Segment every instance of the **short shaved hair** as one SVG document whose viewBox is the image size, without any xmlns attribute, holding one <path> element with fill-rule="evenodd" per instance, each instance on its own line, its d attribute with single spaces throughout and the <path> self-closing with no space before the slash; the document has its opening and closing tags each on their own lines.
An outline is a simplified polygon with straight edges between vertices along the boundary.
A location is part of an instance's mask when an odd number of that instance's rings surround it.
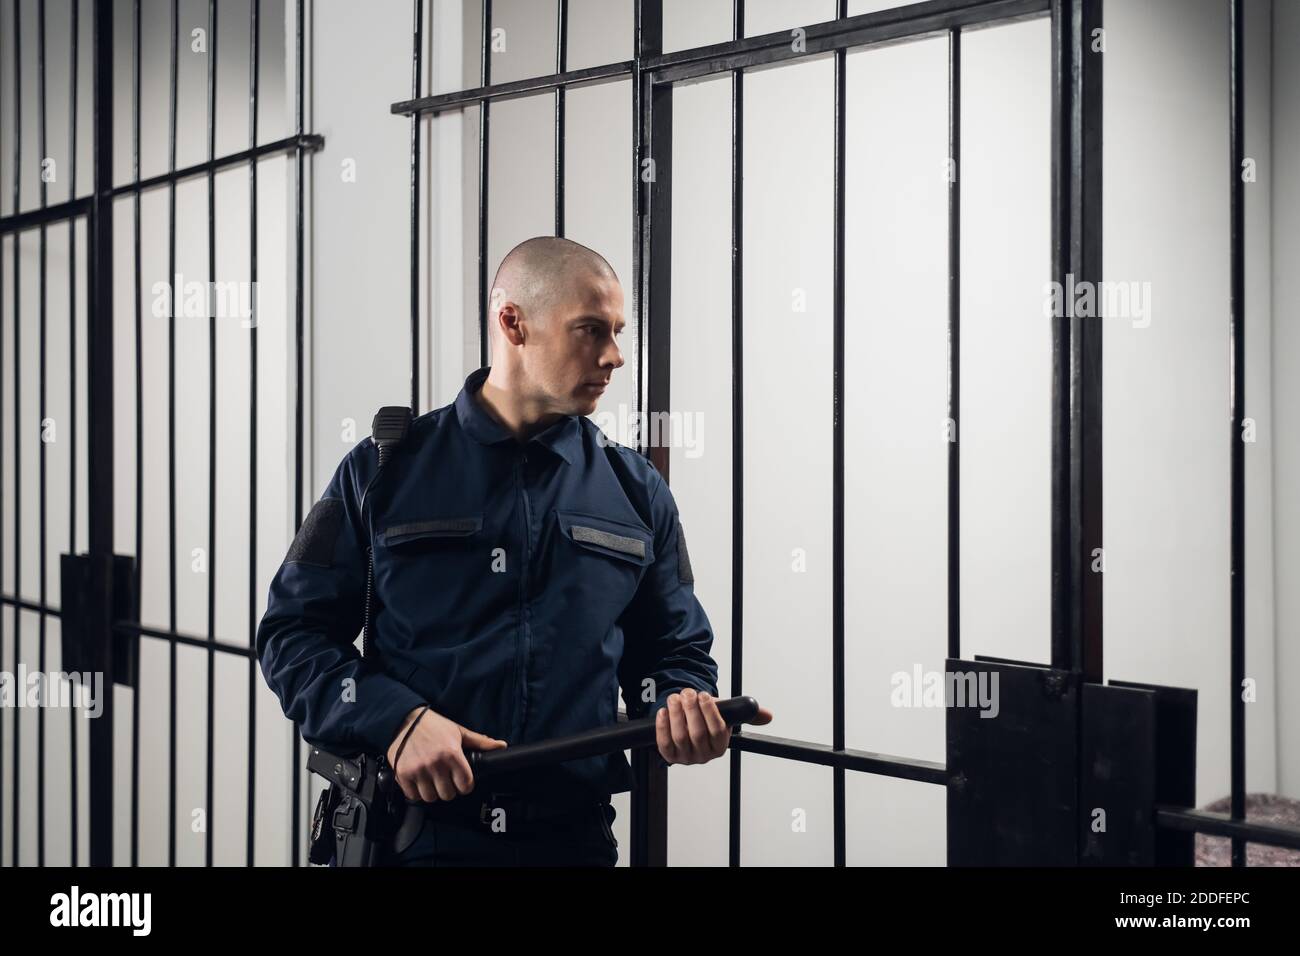
<svg viewBox="0 0 1300 956">
<path fill-rule="evenodd" d="M 575 280 L 586 277 L 617 280 L 615 272 L 603 256 L 591 249 L 571 240 L 552 236 L 538 236 L 523 241 L 508 252 L 501 262 L 493 279 L 489 307 L 494 310 L 506 299 L 515 302 L 524 310 L 538 317 L 548 314 L 563 298 Z"/>
</svg>

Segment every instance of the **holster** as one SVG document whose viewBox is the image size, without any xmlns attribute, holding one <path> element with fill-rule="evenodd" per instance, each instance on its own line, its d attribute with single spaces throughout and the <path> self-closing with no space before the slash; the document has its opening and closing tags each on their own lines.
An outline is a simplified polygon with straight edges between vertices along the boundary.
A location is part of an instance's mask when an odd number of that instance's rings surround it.
<svg viewBox="0 0 1300 956">
<path fill-rule="evenodd" d="M 308 761 L 308 769 L 329 781 L 330 785 L 319 798 L 311 823 L 309 858 L 312 863 L 324 866 L 333 856 L 336 867 L 366 867 L 380 865 L 383 852 L 390 843 L 405 815 L 405 804 L 385 758 L 364 754 L 344 757 L 313 746 Z"/>
</svg>

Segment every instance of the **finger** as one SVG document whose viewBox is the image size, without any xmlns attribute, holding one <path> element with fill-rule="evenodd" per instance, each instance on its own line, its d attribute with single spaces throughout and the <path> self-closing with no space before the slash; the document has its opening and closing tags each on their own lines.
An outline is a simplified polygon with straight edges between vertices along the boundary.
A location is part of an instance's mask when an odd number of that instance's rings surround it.
<svg viewBox="0 0 1300 956">
<path fill-rule="evenodd" d="M 396 777 L 400 789 L 405 797 L 410 802 L 420 801 L 420 794 L 417 786 L 412 783 L 407 781 L 404 777 Z"/>
<path fill-rule="evenodd" d="M 706 693 L 701 695 L 701 712 L 707 726 L 710 740 L 715 754 L 719 754 L 727 748 L 730 736 L 730 730 L 718 709 L 715 698 Z"/>
<path fill-rule="evenodd" d="M 446 801 L 454 800 L 458 794 L 452 778 L 451 773 L 445 770 L 435 770 L 435 785 L 439 798 Z"/>
<path fill-rule="evenodd" d="M 692 762 L 697 763 L 704 762 L 709 756 L 710 744 L 708 728 L 700 711 L 699 693 L 692 689 L 688 689 L 682 693 L 683 703 L 683 713 L 689 739 Z"/>
<path fill-rule="evenodd" d="M 668 697 L 669 725 L 669 730 L 679 762 L 690 763 L 691 752 L 689 734 L 683 710 L 681 695 L 676 693 Z"/>
<path fill-rule="evenodd" d="M 677 757 L 675 747 L 671 738 L 667 707 L 663 707 L 656 714 L 656 743 L 659 751 L 664 760 L 670 763 L 676 762 Z"/>
<path fill-rule="evenodd" d="M 506 741 L 490 737 L 481 733 L 465 729 L 462 735 L 462 743 L 467 744 L 473 749 L 481 750 L 498 749 L 507 745 Z"/>
<path fill-rule="evenodd" d="M 439 799 L 432 776 L 426 772 L 421 772 L 416 780 L 416 785 L 420 800 L 427 803 L 435 802 Z"/>
<path fill-rule="evenodd" d="M 473 776 L 472 769 L 467 758 L 462 753 L 456 755 L 451 774 L 453 783 L 459 795 L 465 795 L 473 792 Z"/>
</svg>

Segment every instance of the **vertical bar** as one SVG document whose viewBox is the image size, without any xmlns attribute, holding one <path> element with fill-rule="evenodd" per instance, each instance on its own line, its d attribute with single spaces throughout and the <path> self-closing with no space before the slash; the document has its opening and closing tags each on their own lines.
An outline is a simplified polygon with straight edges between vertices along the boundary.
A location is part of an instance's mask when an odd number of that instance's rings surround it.
<svg viewBox="0 0 1300 956">
<path fill-rule="evenodd" d="M 846 49 L 840 48 L 834 53 L 833 230 L 833 379 L 832 387 L 833 491 L 832 611 L 833 615 L 832 671 L 833 747 L 837 751 L 845 748 L 844 704 L 845 688 L 844 657 L 844 446 L 844 254 L 845 232 L 844 218 L 846 91 Z M 845 833 L 845 772 L 841 766 L 833 768 L 833 828 L 834 866 L 843 867 L 846 862 Z M 841 20 L 847 16 L 847 0 L 838 0 L 836 17 Z"/>
<path fill-rule="evenodd" d="M 209 294 L 209 410 L 207 616 L 207 681 L 205 825 L 205 866 L 212 866 L 214 829 L 215 624 L 216 530 L 217 384 L 217 345 L 216 320 L 213 298 Z M 215 0 L 209 0 L 208 19 L 208 159 L 210 163 L 215 159 L 215 131 L 217 48 L 217 17 Z M 208 197 L 208 274 L 210 283 L 216 282 L 215 219 L 215 170 L 210 167 L 207 175 Z"/>
<path fill-rule="evenodd" d="M 4 845 L 4 806 L 3 787 L 0 785 L 0 865 L 2 865 Z M 3 508 L 0 508 L 0 582 L 3 582 Z M 0 334 L 0 392 L 3 388 L 3 336 Z M 5 666 L 3 629 L 0 625 L 0 669 Z M 3 717 L 0 715 L 0 760 L 4 753 L 4 736 Z M 0 105 L 4 100 L 3 69 L 0 67 Z M 4 291 L 3 282 L 3 268 L 0 264 L 0 302 L 3 302 Z M 0 414 L 0 447 L 3 447 L 3 416 Z M 3 253 L 4 233 L 0 231 L 0 257 Z M 0 455 L 0 482 L 3 477 L 3 461 Z M 17 243 L 18 232 L 14 230 L 13 241 Z M 17 214 L 19 209 L 15 206 L 13 214 Z M 15 173 L 15 184 L 18 177 Z M 18 517 L 15 516 L 15 525 Z"/>
<path fill-rule="evenodd" d="M 255 291 L 251 298 L 249 358 L 250 366 L 249 407 L 249 488 L 248 639 L 250 648 L 255 648 L 258 594 L 257 579 L 258 395 L 258 298 Z M 247 731 L 248 767 L 246 805 L 246 866 L 254 866 L 255 819 L 256 729 L 257 659 L 255 655 L 248 655 L 248 726 Z M 260 49 L 260 0 L 253 0 L 250 11 L 250 98 L 249 149 L 256 149 L 257 143 Z M 250 197 L 250 283 L 253 290 L 258 289 L 257 246 L 258 213 L 257 208 L 257 158 L 249 157 Z"/>
<path fill-rule="evenodd" d="M 419 113 L 411 115 L 411 155 L 410 178 L 411 194 L 410 217 L 410 321 L 411 365 L 410 402 L 414 415 L 419 413 L 419 366 L 420 362 L 419 335 L 419 216 L 420 188 L 419 179 L 421 143 L 420 126 L 422 118 Z M 418 99 L 421 95 L 423 36 L 423 0 L 413 0 L 413 13 L 412 99 Z"/>
<path fill-rule="evenodd" d="M 173 636 L 169 643 L 169 762 L 168 799 L 168 866 L 176 866 L 176 838 L 177 808 L 176 781 L 177 746 L 176 718 L 177 700 L 177 647 L 174 637 L 177 630 L 176 468 L 176 384 L 175 351 L 176 297 L 178 290 L 173 287 L 169 296 L 168 353 L 169 491 L 168 500 L 169 522 L 169 629 Z M 171 94 L 169 124 L 169 171 L 174 175 L 176 168 L 179 27 L 178 22 L 178 0 L 172 0 L 172 24 L 170 75 Z M 176 183 L 173 178 L 169 183 L 169 258 L 168 283 L 173 284 L 176 271 Z"/>
<path fill-rule="evenodd" d="M 1245 451 L 1242 437 L 1245 404 L 1244 189 L 1242 166 L 1244 158 L 1244 131 L 1243 18 L 1241 0 L 1230 0 L 1230 239 L 1231 301 L 1229 343 L 1230 362 L 1231 532 L 1230 610 L 1231 646 L 1230 726 L 1231 736 L 1231 818 L 1244 821 L 1246 780 L 1245 702 L 1241 690 L 1245 675 Z M 1246 866 L 1246 842 L 1236 836 L 1232 840 L 1232 866 Z"/>
<path fill-rule="evenodd" d="M 303 446 L 304 438 L 304 251 L 304 155 L 301 141 L 304 131 L 304 0 L 296 0 L 295 5 L 295 126 L 299 142 L 295 150 L 296 174 L 295 225 L 295 479 L 294 487 L 295 531 L 301 527 L 303 516 L 304 462 Z M 294 868 L 300 865 L 301 805 L 302 800 L 301 783 L 302 755 L 300 730 L 295 721 L 292 742 L 293 757 L 291 812 L 291 861 Z"/>
<path fill-rule="evenodd" d="M 478 282 L 479 306 L 480 366 L 488 365 L 487 310 L 488 306 L 487 251 L 489 184 L 489 135 L 490 103 L 483 99 L 480 103 L 478 230 Z M 482 0 L 482 36 L 480 82 L 483 87 L 490 83 L 491 0 Z"/>
<path fill-rule="evenodd" d="M 651 154 L 649 146 L 651 119 L 650 75 L 643 70 L 643 60 L 662 52 L 662 0 L 636 0 L 634 7 L 634 38 L 632 82 L 633 204 L 637 219 L 633 240 L 632 285 L 635 347 L 638 358 L 636 401 L 639 413 L 647 408 L 643 383 L 646 355 L 647 293 L 643 285 L 650 265 L 649 226 L 651 186 L 647 179 Z M 631 794 L 631 843 L 630 866 L 665 866 L 667 854 L 667 771 L 659 765 L 655 748 L 642 748 L 632 752 L 637 784 Z"/>
<path fill-rule="evenodd" d="M 566 91 L 562 85 L 555 90 L 554 172 L 555 220 L 555 235 L 563 238 L 565 231 L 565 155 Z M 566 73 L 568 28 L 568 0 L 557 0 L 557 25 L 556 74 Z"/>
<path fill-rule="evenodd" d="M 112 597 L 114 491 L 113 284 L 113 208 L 111 200 L 113 145 L 113 0 L 95 0 L 94 145 L 94 195 L 91 207 L 91 290 L 88 343 L 89 473 L 89 548 L 93 571 L 89 624 L 91 671 L 102 671 L 107 689 L 100 714 L 90 727 L 90 865 L 111 866 L 113 861 L 113 749 L 114 743 Z"/>
<path fill-rule="evenodd" d="M 13 630 L 15 671 L 21 657 L 21 575 L 22 563 L 21 540 L 21 444 L 19 438 L 22 433 L 21 406 L 20 321 L 20 256 L 21 232 L 15 228 L 13 235 L 13 304 L 14 419 L 14 587 Z M 13 8 L 14 74 L 14 110 L 15 116 L 14 147 L 13 211 L 16 216 L 20 210 L 22 110 L 20 4 L 15 2 Z M 14 708 L 14 730 L 12 786 L 13 843 L 11 857 L 13 866 L 18 867 L 20 843 L 19 791 L 21 759 L 21 708 Z"/>
<path fill-rule="evenodd" d="M 731 253 L 732 405 L 732 635 L 731 696 L 741 695 L 743 670 L 744 536 L 744 506 L 743 293 L 743 189 L 744 71 L 732 71 L 731 217 L 732 247 Z M 742 750 L 733 747 L 729 752 L 728 865 L 735 867 L 740 865 L 742 773 Z M 733 39 L 741 40 L 745 36 L 743 0 L 733 0 Z"/>
<path fill-rule="evenodd" d="M 69 381 L 70 469 L 69 536 L 68 553 L 76 554 L 77 504 L 77 440 L 76 283 L 76 216 L 70 216 L 68 221 L 69 261 Z M 77 186 L 76 166 L 77 154 L 79 15 L 80 0 L 72 0 L 71 10 L 69 164 L 69 199 L 75 199 Z M 70 720 L 70 812 L 71 818 L 70 865 L 75 866 L 79 864 L 78 737 L 78 726 L 76 720 Z"/>
<path fill-rule="evenodd" d="M 1071 657 L 1069 635 L 1071 592 L 1069 588 L 1070 557 L 1067 518 L 1070 492 L 1068 394 L 1069 360 L 1069 317 L 1072 313 L 1072 303 L 1066 303 L 1066 316 L 1054 316 L 1052 320 L 1051 512 L 1051 659 L 1053 668 L 1068 668 Z M 1070 208 L 1069 204 L 1070 142 L 1068 123 L 1070 103 L 1069 69 L 1070 43 L 1069 7 L 1073 0 L 1053 0 L 1051 11 L 1052 77 L 1051 158 L 1051 260 L 1052 278 L 1061 284 L 1070 268 L 1069 251 Z"/>
<path fill-rule="evenodd" d="M 45 608 L 47 596 L 46 525 L 46 446 L 44 431 L 47 415 L 46 400 L 47 386 L 46 373 L 47 229 L 43 221 L 39 229 L 38 358 L 38 476 L 38 669 L 43 675 L 46 671 L 46 617 Z M 44 164 L 48 160 L 45 49 L 45 0 L 37 0 L 38 151 L 42 168 L 39 180 L 40 206 L 43 210 L 47 204 L 47 186 Z M 45 863 L 45 707 L 37 710 L 37 865 L 43 867 Z"/>
<path fill-rule="evenodd" d="M 133 258 L 135 357 L 135 537 L 136 572 L 133 583 L 135 608 L 141 608 L 141 594 L 143 542 L 142 524 L 143 502 L 143 420 L 142 322 L 143 308 L 141 262 L 141 197 L 140 188 L 141 118 L 141 65 L 142 57 L 140 0 L 133 0 L 133 122 L 132 175 L 136 188 L 134 192 Z M 132 693 L 131 728 L 131 866 L 139 866 L 140 690 L 138 679 Z"/>
<path fill-rule="evenodd" d="M 948 659 L 960 659 L 960 431 L 958 424 L 960 417 L 960 214 L 961 122 L 961 29 L 952 27 L 949 32 L 949 103 L 948 126 L 949 152 L 948 225 L 948 301 L 947 410 L 950 428 L 947 467 L 947 521 Z"/>
<path fill-rule="evenodd" d="M 1072 607 L 1071 637 L 1073 668 L 1082 672 L 1086 681 L 1103 681 L 1103 574 L 1093 570 L 1102 549 L 1102 323 L 1096 318 L 1074 317 L 1071 322 L 1071 477 L 1075 489 L 1071 504 L 1071 549 L 1074 556 L 1073 587 L 1080 598 Z M 1102 0 L 1074 0 L 1072 12 L 1073 90 L 1071 120 L 1071 220 L 1070 251 L 1074 275 L 1097 285 L 1102 278 L 1102 54 L 1091 52 L 1095 32 L 1102 27 Z"/>
</svg>

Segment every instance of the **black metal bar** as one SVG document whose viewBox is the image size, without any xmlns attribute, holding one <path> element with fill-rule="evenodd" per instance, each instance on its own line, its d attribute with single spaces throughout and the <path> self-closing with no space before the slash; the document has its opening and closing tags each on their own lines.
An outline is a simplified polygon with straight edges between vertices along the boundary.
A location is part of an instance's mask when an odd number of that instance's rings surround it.
<svg viewBox="0 0 1300 956">
<path fill-rule="evenodd" d="M 1246 394 L 1245 388 L 1244 181 L 1242 175 L 1244 148 L 1243 18 L 1241 0 L 1230 0 L 1230 237 L 1231 305 L 1229 334 L 1231 487 L 1230 653 L 1231 815 L 1234 820 L 1245 820 L 1246 768 L 1246 709 L 1242 691 L 1245 674 L 1245 451 L 1243 436 Z M 1246 866 L 1245 841 L 1234 835 L 1232 842 L 1232 866 Z"/>
<path fill-rule="evenodd" d="M 419 414 L 419 372 L 420 358 L 419 341 L 419 212 L 420 194 L 419 181 L 421 136 L 420 131 L 421 118 L 419 114 L 411 114 L 410 217 L 410 325 L 411 363 L 410 404 L 414 413 Z M 413 0 L 413 37 L 412 96 L 417 100 L 420 96 L 423 64 L 423 0 Z"/>
<path fill-rule="evenodd" d="M 134 341 L 135 387 L 135 522 L 134 548 L 136 573 L 134 585 L 134 608 L 141 608 L 143 565 L 143 443 L 143 301 L 141 263 L 141 191 L 135 190 L 133 197 L 134 220 L 133 227 Z M 131 867 L 139 866 L 140 722 L 140 690 L 137 685 L 132 692 L 131 727 Z M 138 182 L 140 178 L 142 53 L 140 0 L 133 0 L 133 108 L 132 179 Z"/>
<path fill-rule="evenodd" d="M 479 184 L 478 207 L 478 298 L 480 349 L 480 367 L 488 364 L 489 347 L 487 328 L 488 295 L 487 262 L 489 182 L 489 101 L 485 99 L 479 102 Z M 481 73 L 481 86 L 488 86 L 490 79 L 491 0 L 482 0 Z"/>
<path fill-rule="evenodd" d="M 215 639 L 216 518 L 217 396 L 217 345 L 215 309 L 209 305 L 209 419 L 207 593 L 207 628 L 208 640 L 207 669 L 205 797 L 204 812 L 205 838 L 205 866 L 212 866 L 214 828 L 215 662 L 212 643 Z M 215 160 L 216 73 L 218 57 L 217 17 L 215 0 L 208 0 L 208 25 L 209 43 L 207 56 L 208 98 L 207 132 L 209 165 Z M 207 179 L 208 193 L 208 274 L 210 282 L 216 282 L 215 177 L 210 168 Z"/>
<path fill-rule="evenodd" d="M 556 86 L 555 94 L 554 170 L 555 222 L 554 235 L 563 237 L 565 228 L 565 113 L 566 107 L 565 86 Z M 566 70 L 568 31 L 568 0 L 557 0 L 556 75 L 562 75 Z"/>
<path fill-rule="evenodd" d="M 38 583 L 39 604 L 44 605 L 47 598 L 46 546 L 47 542 L 46 509 L 47 505 L 46 484 L 47 458 L 44 430 L 47 426 L 47 387 L 46 364 L 47 328 L 47 225 L 42 224 L 39 231 L 38 360 L 38 418 L 40 433 L 38 448 Z M 40 207 L 47 205 L 47 184 L 44 165 L 48 159 L 47 136 L 45 0 L 37 0 L 37 17 L 38 148 L 42 170 L 39 180 Z M 45 863 L 45 708 L 38 708 L 37 715 L 36 771 L 37 775 L 37 865 L 43 867 Z M 38 616 L 38 669 L 42 673 L 46 672 L 46 616 L 41 612 Z"/>
<path fill-rule="evenodd" d="M 176 291 L 173 287 L 169 296 L 168 347 L 168 426 L 169 492 L 168 496 L 169 600 L 169 630 L 177 630 L 176 466 L 176 376 L 175 359 Z M 177 753 L 176 715 L 177 705 L 177 661 L 176 646 L 174 642 L 169 649 L 169 739 L 168 804 L 168 866 L 176 866 L 176 775 Z M 172 0 L 171 36 L 169 134 L 169 170 L 175 172 L 177 132 L 179 14 L 177 0 Z M 174 282 L 176 251 L 176 180 L 172 177 L 169 181 L 169 260 L 168 279 Z"/>
<path fill-rule="evenodd" d="M 647 88 L 640 65 L 644 58 L 662 50 L 662 0 L 636 0 L 634 7 L 634 62 L 632 85 L 632 161 L 633 207 L 637 218 L 633 239 L 632 261 L 633 333 L 637 364 L 636 405 L 639 412 L 645 412 L 647 402 L 643 388 L 646 359 L 646 296 L 643 285 L 650 258 L 648 245 L 650 204 L 650 192 L 645 181 L 650 160 Z M 659 765 L 656 753 L 649 748 L 632 753 L 637 785 L 631 793 L 630 848 L 630 865 L 636 867 L 667 865 L 667 771 Z"/>
<path fill-rule="evenodd" d="M 13 320 L 14 404 L 14 593 L 16 597 L 22 594 L 21 581 L 22 558 L 21 545 L 21 444 L 19 438 L 22 433 L 21 408 L 20 322 L 21 280 L 19 265 L 21 238 L 16 232 L 13 237 Z M 14 72 L 14 113 L 13 208 L 16 215 L 20 207 L 22 110 L 20 4 L 13 3 Z M 17 868 L 20 848 L 19 792 L 21 757 L 21 708 L 15 708 L 13 726 L 14 738 L 11 780 L 12 790 L 12 832 L 11 865 Z M 14 605 L 13 632 L 15 670 L 21 655 L 21 610 Z"/>
<path fill-rule="evenodd" d="M 485 79 L 479 87 L 396 102 L 391 105 L 390 112 L 396 115 L 433 114 L 462 109 L 469 106 L 545 93 L 570 87 L 606 82 L 634 75 L 634 61 L 622 61 L 490 85 Z"/>
<path fill-rule="evenodd" d="M 744 732 L 732 734 L 731 749 L 847 770 L 941 785 L 947 785 L 946 764 L 851 749 L 838 749 L 825 745 L 772 736 Z"/>
<path fill-rule="evenodd" d="M 7 605 L 14 608 L 44 613 L 48 616 L 59 617 L 61 609 L 37 602 L 19 599 L 7 594 L 0 596 L 0 605 Z"/>
<path fill-rule="evenodd" d="M 815 56 L 839 49 L 913 40 L 944 33 L 954 27 L 972 27 L 995 24 L 999 26 L 1019 20 L 1040 17 L 1048 11 L 1051 0 L 931 0 L 927 2 L 806 26 L 806 39 L 801 50 L 793 50 L 788 30 L 701 47 L 650 58 L 643 66 L 652 73 L 654 84 L 671 83 L 725 72 Z"/>
<path fill-rule="evenodd" d="M 960 207 L 961 129 L 961 29 L 954 27 L 949 30 L 948 121 L 949 163 L 948 199 L 948 257 L 947 402 L 948 421 L 947 472 L 947 596 L 948 658 L 960 659 L 960 431 L 958 425 L 960 418 L 960 246 L 961 230 Z"/>
<path fill-rule="evenodd" d="M 0 234 L 16 234 L 21 231 L 39 226 L 44 223 L 65 222 L 78 217 L 89 215 L 93 199 L 92 195 L 27 211 L 0 218 Z"/>
<path fill-rule="evenodd" d="M 1173 807 L 1158 804 L 1155 809 L 1155 823 L 1157 827 L 1174 830 L 1196 832 L 1212 836 L 1229 837 L 1235 842 L 1250 842 L 1300 850 L 1300 828 L 1245 822 L 1231 815 L 1195 809 Z"/>
<path fill-rule="evenodd" d="M 294 525 L 295 531 L 301 527 L 303 518 L 304 472 L 304 261 L 304 189 L 305 157 L 300 148 L 296 153 L 295 255 L 295 446 Z M 302 800 L 301 783 L 302 754 L 300 729 L 295 721 L 291 746 L 293 751 L 291 814 L 291 862 L 294 867 L 300 866 L 301 804 Z M 299 137 L 303 136 L 305 99 L 304 72 L 304 0 L 295 0 L 295 47 L 296 51 L 295 78 L 295 127 Z"/>
<path fill-rule="evenodd" d="M 249 394 L 249 480 L 248 649 L 254 652 L 257 626 L 258 587 L 257 570 L 258 464 L 258 332 L 257 295 L 252 295 L 251 303 L 249 355 L 250 371 Z M 247 731 L 248 767 L 246 802 L 246 866 L 254 866 L 255 832 L 256 735 L 256 697 L 258 686 L 258 666 L 255 652 L 249 654 L 247 671 L 248 721 Z M 249 147 L 255 149 L 257 142 L 260 65 L 260 0 L 253 0 L 250 10 L 250 84 Z M 257 162 L 249 159 L 250 206 L 250 281 L 252 289 L 257 289 L 258 275 L 257 255 L 258 199 Z"/>
<path fill-rule="evenodd" d="M 69 428 L 70 432 L 69 475 L 69 553 L 76 553 L 77 505 L 77 396 L 76 222 L 75 218 L 68 219 L 69 262 Z M 78 110 L 79 0 L 72 0 L 71 9 L 69 109 L 69 198 L 75 198 L 77 182 L 76 174 Z M 75 867 L 79 862 L 79 810 L 78 789 L 79 765 L 78 728 L 74 719 L 69 725 L 70 817 L 70 863 Z"/>
<path fill-rule="evenodd" d="M 731 223 L 732 437 L 732 567 L 731 696 L 742 694 L 743 659 L 744 545 L 744 490 L 743 297 L 744 148 L 744 72 L 732 71 Z M 743 784 L 741 750 L 731 749 L 729 757 L 728 834 L 728 866 L 740 866 L 741 813 Z M 733 40 L 744 38 L 744 0 L 733 0 Z"/>
<path fill-rule="evenodd" d="M 155 628 L 132 621 L 124 620 L 114 620 L 113 625 L 114 631 L 121 634 L 135 635 L 160 639 L 182 645 L 205 649 L 211 646 L 218 652 L 256 659 L 255 649 L 246 646 L 218 640 L 211 642 L 204 636 L 191 635 L 159 628 Z"/>
<path fill-rule="evenodd" d="M 112 0 L 96 0 L 94 27 L 95 44 L 94 79 L 94 180 L 96 192 L 90 230 L 91 291 L 87 344 L 89 431 L 88 477 L 89 499 L 89 552 L 93 565 L 90 624 L 92 671 L 103 672 L 108 688 L 113 688 L 113 643 L 111 635 L 113 600 L 114 495 L 113 276 L 113 202 L 104 194 L 113 174 L 113 10 Z M 113 863 L 114 783 L 113 774 L 114 716 L 113 695 L 110 691 L 102 702 L 102 711 L 90 728 L 90 865 L 109 866 Z"/>
<path fill-rule="evenodd" d="M 4 802 L 3 787 L 0 785 L 0 865 L 2 865 L 4 846 Z M 3 509 L 0 509 L 0 582 L 3 578 Z M 4 391 L 3 370 L 3 336 L 0 334 L 0 392 Z M 2 625 L 0 628 L 0 669 L 6 665 L 4 652 L 5 642 Z M 0 760 L 4 753 L 4 721 L 0 718 Z M 4 299 L 3 268 L 0 264 L 0 304 Z M 0 104 L 4 101 L 3 69 L 0 69 Z M 3 415 L 0 415 L 0 447 L 3 447 Z M 3 254 L 3 233 L 0 233 L 0 258 Z M 19 240 L 16 234 L 13 240 L 16 246 Z M 15 638 L 15 659 L 17 654 Z M 15 172 L 15 184 L 18 176 Z M 15 516 L 15 526 L 18 520 Z M 17 822 L 15 817 L 15 832 Z M 16 665 L 12 670 L 16 672 Z"/>
<path fill-rule="evenodd" d="M 833 278 L 832 435 L 833 448 L 832 487 L 832 746 L 837 751 L 845 748 L 844 534 L 844 350 L 845 290 L 844 286 L 845 202 L 846 49 L 838 49 L 834 55 L 833 136 Z M 845 778 L 843 768 L 835 767 L 832 773 L 833 807 L 833 866 L 844 867 L 846 862 L 845 831 L 846 824 Z M 837 18 L 847 17 L 847 0 L 837 0 Z"/>
</svg>

